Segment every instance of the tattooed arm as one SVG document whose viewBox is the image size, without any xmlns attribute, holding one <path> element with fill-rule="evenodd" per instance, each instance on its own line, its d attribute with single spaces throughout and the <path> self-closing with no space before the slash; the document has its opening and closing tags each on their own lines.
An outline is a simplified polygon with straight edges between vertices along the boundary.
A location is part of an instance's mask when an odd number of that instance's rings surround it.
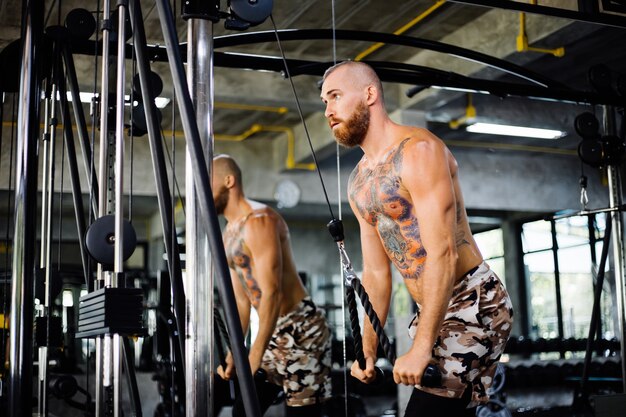
<svg viewBox="0 0 626 417">
<path fill-rule="evenodd" d="M 455 279 L 455 268 L 458 256 L 455 239 L 456 224 L 455 213 L 456 198 L 450 168 L 455 162 L 449 158 L 448 151 L 440 140 L 425 130 L 420 130 L 420 136 L 408 143 L 404 150 L 402 174 L 402 181 L 410 195 L 418 221 L 422 243 L 427 255 L 423 270 L 419 279 L 421 309 L 419 323 L 413 345 L 407 353 L 397 359 L 394 369 L 394 381 L 412 386 L 420 383 L 423 371 L 431 358 L 431 352 L 441 327 L 450 298 Z"/>
<path fill-rule="evenodd" d="M 281 289 L 282 275 L 282 258 L 281 245 L 275 217 L 264 215 L 262 216 L 252 216 L 246 223 L 244 235 L 244 239 L 250 251 L 254 265 L 253 274 L 261 293 L 260 298 L 255 305 L 259 316 L 259 327 L 256 339 L 251 348 L 249 355 L 251 370 L 253 374 L 257 371 L 261 363 L 263 355 L 267 347 L 274 330 L 279 314 L 282 296 Z"/>
<path fill-rule="evenodd" d="M 373 307 L 380 319 L 382 325 L 385 324 L 389 308 L 392 284 L 389 260 L 384 250 L 376 229 L 365 221 L 359 213 L 351 198 L 350 204 L 359 222 L 361 240 L 363 263 L 362 283 L 368 294 Z M 374 365 L 377 357 L 378 340 L 368 318 L 364 318 L 363 331 L 363 351 L 366 361 L 366 370 L 361 370 L 356 360 L 351 369 L 351 374 L 356 378 L 366 383 L 372 382 L 375 377 Z"/>
</svg>

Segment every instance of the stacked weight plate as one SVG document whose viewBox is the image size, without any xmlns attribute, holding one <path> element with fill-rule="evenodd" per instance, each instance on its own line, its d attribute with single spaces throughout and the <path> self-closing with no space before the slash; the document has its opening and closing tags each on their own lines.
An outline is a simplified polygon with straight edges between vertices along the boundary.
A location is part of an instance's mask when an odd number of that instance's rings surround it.
<svg viewBox="0 0 626 417">
<path fill-rule="evenodd" d="M 103 288 L 92 292 L 80 298 L 78 328 L 76 337 L 82 338 L 108 334 L 118 334 L 124 336 L 142 336 L 145 332 L 142 321 L 143 311 L 143 297 L 142 290 L 138 288 Z"/>
</svg>

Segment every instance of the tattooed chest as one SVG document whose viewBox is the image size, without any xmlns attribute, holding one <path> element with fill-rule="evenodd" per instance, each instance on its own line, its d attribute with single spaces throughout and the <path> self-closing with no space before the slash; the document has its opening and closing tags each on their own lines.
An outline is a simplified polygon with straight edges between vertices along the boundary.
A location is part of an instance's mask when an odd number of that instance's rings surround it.
<svg viewBox="0 0 626 417">
<path fill-rule="evenodd" d="M 225 235 L 224 236 L 224 242 L 225 250 L 228 262 L 231 268 L 243 268 L 245 269 L 250 268 L 250 257 L 244 249 L 243 240 L 239 237 Z"/>
<path fill-rule="evenodd" d="M 390 259 L 405 278 L 416 278 L 421 272 L 426 253 L 422 245 L 418 222 L 414 214 L 413 205 L 406 193 L 401 188 L 400 178 L 384 170 L 360 172 L 352 177 L 349 186 L 350 196 L 360 215 L 363 219 L 376 228 L 386 252 Z"/>
<path fill-rule="evenodd" d="M 405 197 L 401 191 L 401 184 L 399 175 L 392 175 L 387 169 L 378 169 L 374 170 L 366 170 L 355 175 L 351 180 L 349 187 L 350 196 L 357 208 L 361 216 L 370 224 L 375 226 L 381 216 L 388 218 L 396 222 L 402 222 L 407 221 L 411 217 L 412 205 L 409 200 Z"/>
<path fill-rule="evenodd" d="M 261 292 L 258 283 L 253 274 L 252 259 L 245 247 L 244 242 L 240 235 L 226 232 L 223 237 L 226 255 L 229 267 L 236 271 L 241 282 L 253 305 L 256 305 L 261 296 Z"/>
</svg>

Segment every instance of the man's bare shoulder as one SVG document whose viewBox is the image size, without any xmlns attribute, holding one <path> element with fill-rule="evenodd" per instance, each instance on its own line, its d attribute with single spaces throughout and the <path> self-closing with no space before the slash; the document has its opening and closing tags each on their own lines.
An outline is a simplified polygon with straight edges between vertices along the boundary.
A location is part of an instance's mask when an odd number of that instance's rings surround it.
<svg viewBox="0 0 626 417">
<path fill-rule="evenodd" d="M 282 219 L 278 213 L 269 206 L 264 205 L 263 207 L 259 207 L 254 209 L 250 214 L 246 222 L 246 227 L 257 227 L 265 225 L 269 225 L 277 223 Z"/>
<path fill-rule="evenodd" d="M 258 237 L 265 238 L 277 232 L 279 236 L 284 236 L 288 231 L 288 227 L 286 222 L 280 214 L 272 208 L 264 204 L 263 207 L 256 208 L 249 216 L 245 225 L 245 236 L 247 241 L 251 238 Z"/>
<path fill-rule="evenodd" d="M 406 142 L 412 146 L 422 146 L 427 145 L 434 146 L 438 146 L 446 147 L 442 140 L 427 129 L 421 127 L 409 126 L 405 126 L 405 132 L 404 137 L 410 139 Z"/>
<path fill-rule="evenodd" d="M 406 140 L 402 141 L 402 148 L 399 153 L 398 157 L 402 159 L 402 172 L 413 175 L 424 170 L 445 166 L 452 172 L 456 169 L 456 161 L 451 153 L 443 141 L 431 132 L 426 129 L 417 127 L 409 127 L 406 133 L 411 133 Z"/>
</svg>

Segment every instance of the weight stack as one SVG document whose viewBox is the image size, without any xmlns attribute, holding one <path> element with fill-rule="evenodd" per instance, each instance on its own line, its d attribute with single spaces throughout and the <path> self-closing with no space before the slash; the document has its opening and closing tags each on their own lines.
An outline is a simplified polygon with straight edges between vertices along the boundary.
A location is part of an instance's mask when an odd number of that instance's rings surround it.
<svg viewBox="0 0 626 417">
<path fill-rule="evenodd" d="M 78 325 L 76 338 L 84 338 L 108 334 L 118 334 L 122 336 L 142 336 L 147 333 L 143 326 L 143 294 L 141 288 L 115 288 L 107 287 L 92 292 L 80 298 Z"/>
</svg>

